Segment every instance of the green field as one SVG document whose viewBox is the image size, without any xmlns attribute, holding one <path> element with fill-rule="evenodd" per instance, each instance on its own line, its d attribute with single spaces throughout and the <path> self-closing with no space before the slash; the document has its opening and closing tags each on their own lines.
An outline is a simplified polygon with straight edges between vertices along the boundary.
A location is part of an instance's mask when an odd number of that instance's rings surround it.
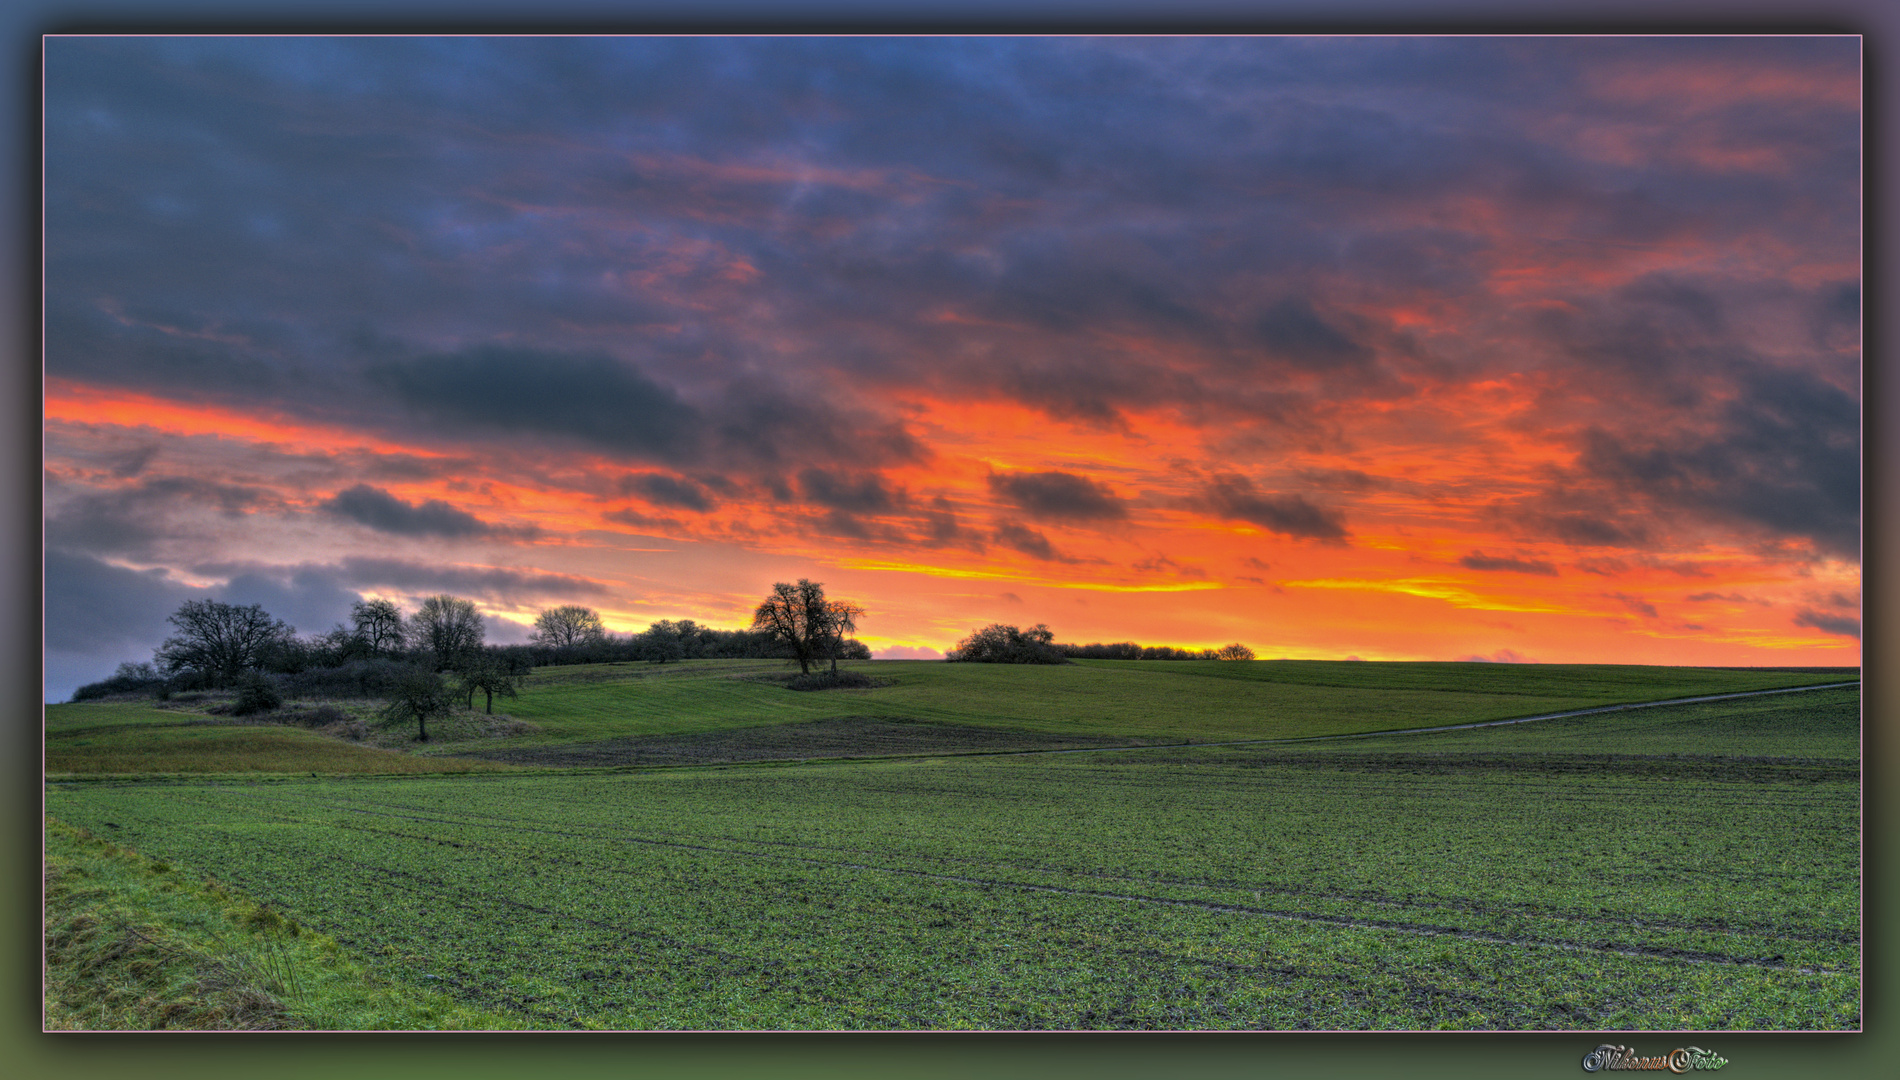
<svg viewBox="0 0 1900 1080">
<path fill-rule="evenodd" d="M 659 666 L 617 665 L 540 669 L 525 685 L 508 712 L 541 728 L 525 745 L 716 733 L 745 728 L 844 720 L 919 723 L 1044 736 L 1143 741 L 1211 741 L 1261 737 L 1296 737 L 1493 720 L 1606 704 L 1842 681 L 1853 674 L 1582 665 L 1486 665 L 1449 663 L 1085 661 L 1058 667 L 887 661 L 852 666 L 891 684 L 873 689 L 795 693 L 767 680 L 784 666 L 772 661 L 708 662 Z"/>
<path fill-rule="evenodd" d="M 507 767 L 490 762 L 426 757 L 384 748 L 359 745 L 298 728 L 215 717 L 196 711 L 126 703 L 78 703 L 46 706 L 44 770 L 47 776 L 259 773 L 379 774 L 497 771 Z"/>
<path fill-rule="evenodd" d="M 717 665 L 539 674 L 510 711 L 541 726 L 522 749 L 674 747 L 671 767 L 403 777 L 272 778 L 48 785 L 48 815 L 229 886 L 327 936 L 391 984 L 439 989 L 465 1005 L 538 1027 L 689 1028 L 1856 1029 L 1859 1025 L 1859 691 L 1826 690 L 1434 734 L 1230 747 L 1177 744 L 1466 722 L 1601 704 L 1827 680 L 1840 675 L 1472 665 L 1102 663 L 1062 669 L 872 664 L 896 686 L 803 694 L 744 678 L 777 669 Z M 779 759 L 828 756 L 856 731 L 876 733 L 909 757 L 695 766 L 776 732 Z M 1177 743 L 1140 749 L 1035 753 L 1089 741 Z"/>
</svg>

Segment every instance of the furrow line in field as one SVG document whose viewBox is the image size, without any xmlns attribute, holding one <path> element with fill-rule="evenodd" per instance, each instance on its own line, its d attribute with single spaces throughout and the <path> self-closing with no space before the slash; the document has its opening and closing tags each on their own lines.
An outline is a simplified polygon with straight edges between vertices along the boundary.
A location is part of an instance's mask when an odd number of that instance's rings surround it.
<svg viewBox="0 0 1900 1080">
<path fill-rule="evenodd" d="M 721 846 L 714 844 L 514 825 L 484 825 L 449 817 L 432 817 L 345 806 L 350 812 L 465 828 L 492 828 L 608 843 L 630 844 L 752 860 L 776 860 L 969 883 L 1248 913 L 1264 917 L 1431 934 L 1450 934 L 1501 944 L 1528 944 L 1562 948 L 1597 949 L 1544 939 L 1516 939 L 1444 927 L 1428 927 L 1392 920 L 1361 919 L 1313 912 L 1293 913 L 1206 901 L 1079 889 L 860 862 L 837 858 Z M 1176 887 L 1268 891 L 1337 902 L 1406 909 L 1430 908 L 1504 917 L 1514 916 L 1564 922 L 1584 922 L 1626 927 L 1768 937 L 1788 940 L 1852 944 L 1859 941 L 1858 934 L 1817 929 L 1804 930 L 1758 927 L 1719 927 L 1678 923 L 1674 921 L 1524 910 L 1493 913 L 1475 905 L 1441 901 L 1415 902 L 1313 892 L 1272 885 L 1167 880 L 1160 883 Z M 1779 962 L 1657 947 L 1631 946 L 1627 955 L 1710 958 L 1704 962 L 1787 967 Z M 967 857 L 921 856 L 936 861 L 956 861 L 990 868 L 1124 881 L 1138 880 L 1119 875 L 1073 870 L 1044 870 Z M 488 845 L 412 833 L 355 826 L 367 831 L 402 839 L 449 843 L 458 848 L 490 849 Z M 760 841 L 763 845 L 822 851 L 834 856 L 868 854 L 858 848 L 815 848 L 782 841 Z M 574 865 L 593 865 L 582 861 L 553 857 L 543 850 L 539 856 Z"/>
<path fill-rule="evenodd" d="M 1605 952 L 1634 958 L 1790 970 L 1805 974 L 1839 974 L 1835 968 L 1797 968 L 1776 958 L 1743 957 L 1711 952 L 1611 942 L 1590 945 L 1536 938 L 1510 937 L 1467 930 L 1462 928 L 1309 912 L 1287 912 L 1216 902 L 1036 884 L 788 854 L 737 850 L 709 845 L 626 837 L 618 837 L 615 842 L 762 861 L 775 860 L 978 886 L 1176 907 L 1354 929 L 1383 930 L 1432 937 L 1450 937 L 1481 944 L 1545 948 L 1591 953 Z M 560 835 L 559 830 L 534 830 Z"/>
</svg>

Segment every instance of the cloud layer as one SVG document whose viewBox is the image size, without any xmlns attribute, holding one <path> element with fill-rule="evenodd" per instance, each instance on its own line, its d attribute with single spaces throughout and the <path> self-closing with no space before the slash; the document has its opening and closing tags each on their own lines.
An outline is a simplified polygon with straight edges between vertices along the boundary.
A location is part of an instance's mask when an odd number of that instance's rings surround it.
<svg viewBox="0 0 1900 1080">
<path fill-rule="evenodd" d="M 47 542 L 96 595 L 124 573 L 128 610 L 159 602 L 149 582 L 234 582 L 191 569 L 213 564 L 338 567 L 337 590 L 410 587 L 349 572 L 373 560 L 427 567 L 505 607 L 586 596 L 635 618 L 736 612 L 765 575 L 910 574 L 861 583 L 908 596 L 974 577 L 1040 590 L 1102 640 L 1140 636 L 1086 603 L 1087 589 L 1168 589 L 1210 643 L 1282 633 L 1287 654 L 1635 658 L 1667 639 L 1687 659 L 1846 655 L 1842 618 L 1802 600 L 1803 582 L 1859 590 L 1860 67 L 1855 37 L 1594 38 L 49 38 L 46 56 Z M 1362 645 L 1405 622 L 1426 577 L 1525 618 L 1504 649 L 1476 624 Z M 950 591 L 888 615 L 891 647 L 953 642 L 979 614 Z M 1767 601 L 1684 622 L 1660 584 L 1689 575 Z M 1376 581 L 1323 611 L 1302 609 L 1300 581 Z"/>
</svg>

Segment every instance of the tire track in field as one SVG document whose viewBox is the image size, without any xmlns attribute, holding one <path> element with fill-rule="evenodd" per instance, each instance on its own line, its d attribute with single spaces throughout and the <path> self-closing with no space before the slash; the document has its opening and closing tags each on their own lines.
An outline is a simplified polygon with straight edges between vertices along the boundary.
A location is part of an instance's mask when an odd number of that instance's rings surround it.
<svg viewBox="0 0 1900 1080">
<path fill-rule="evenodd" d="M 1135 876 L 1098 870 L 1043 867 L 964 855 L 913 853 L 908 859 L 940 863 L 960 863 L 989 869 L 1120 882 L 1150 881 L 1173 888 L 1265 892 L 1348 904 L 1400 909 L 1440 909 L 1501 918 L 1522 918 L 1564 923 L 1581 923 L 1834 944 L 1852 944 L 1860 942 L 1859 932 L 1764 925 L 1723 925 L 1635 915 L 1617 916 L 1507 903 L 1498 909 L 1476 899 L 1403 900 L 1374 895 L 1328 892 L 1279 883 Z M 604 843 L 635 843 L 745 859 L 790 859 L 818 864 L 896 871 L 891 868 L 853 862 L 851 856 L 873 856 L 878 852 L 845 845 L 818 845 L 785 840 L 729 840 L 725 843 L 791 850 L 779 852 L 666 839 L 631 838 L 605 824 L 596 830 L 557 827 L 537 818 L 445 816 L 443 811 L 411 806 L 399 808 L 386 803 L 361 804 L 298 799 L 296 804 L 321 806 L 354 814 L 392 817 L 427 824 L 505 832 L 526 832 Z M 1809 878 L 1811 872 L 1753 870 L 1731 872 L 1746 879 L 1767 876 Z M 1683 867 L 1676 872 L 1721 876 L 1732 873 L 1718 869 Z M 388 835 L 425 840 L 417 834 L 389 831 Z M 292 802 L 291 796 L 272 792 L 273 801 Z M 454 844 L 488 850 L 490 844 Z M 1004 880 L 966 877 L 959 880 L 982 881 Z M 799 853 L 820 852 L 823 858 Z"/>
<path fill-rule="evenodd" d="M 1218 913 L 1244 915 L 1289 922 L 1365 930 L 1382 930 L 1428 937 L 1447 937 L 1479 944 L 1553 949 L 1593 954 L 1607 953 L 1631 958 L 1794 971 L 1799 974 L 1843 974 L 1842 969 L 1794 966 L 1778 958 L 1748 957 L 1663 946 L 1643 946 L 1605 940 L 1590 944 L 1494 934 L 1455 927 L 1311 912 L 1290 912 L 1208 901 L 1037 884 L 789 854 L 738 850 L 710 845 L 632 837 L 605 837 L 547 828 L 523 831 L 672 850 L 680 850 L 759 862 L 788 862 L 993 888 L 1174 907 Z M 463 825 L 455 820 L 359 809 L 358 812 L 440 824 Z M 365 830 L 413 839 L 436 839 L 390 830 Z M 542 857 L 582 867 L 589 864 L 542 853 Z"/>
</svg>

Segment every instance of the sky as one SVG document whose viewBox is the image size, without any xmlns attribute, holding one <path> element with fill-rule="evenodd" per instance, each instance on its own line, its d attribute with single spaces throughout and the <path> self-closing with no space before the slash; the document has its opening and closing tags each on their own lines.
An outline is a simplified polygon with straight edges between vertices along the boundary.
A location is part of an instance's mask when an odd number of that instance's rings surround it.
<svg viewBox="0 0 1900 1080">
<path fill-rule="evenodd" d="M 45 696 L 51 701 L 150 654 L 187 598 L 258 604 L 310 634 L 344 621 L 353 600 L 455 593 L 478 603 L 492 642 L 524 641 L 540 609 L 584 603 L 623 633 L 667 617 L 740 627 L 775 581 L 810 578 L 865 608 L 858 636 L 883 657 L 934 657 L 986 623 L 1047 624 L 1061 641 L 1252 647 L 1260 657 L 1804 666 L 1860 663 L 1861 43 L 1854 37 L 1399 37 L 571 38 L 51 38 L 45 43 Z"/>
</svg>

